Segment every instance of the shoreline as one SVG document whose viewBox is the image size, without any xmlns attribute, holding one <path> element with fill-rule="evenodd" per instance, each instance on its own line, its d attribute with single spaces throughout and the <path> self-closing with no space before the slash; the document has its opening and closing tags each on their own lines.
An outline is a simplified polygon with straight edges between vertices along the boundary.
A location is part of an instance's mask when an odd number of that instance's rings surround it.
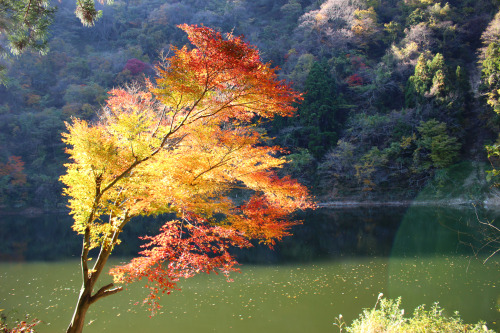
<svg viewBox="0 0 500 333">
<path fill-rule="evenodd" d="M 500 210 L 500 200 L 499 202 L 487 200 L 468 200 L 457 198 L 458 199 L 438 200 L 420 200 L 416 199 L 412 200 L 391 200 L 387 201 L 373 200 L 349 200 L 327 201 L 317 202 L 316 205 L 318 209 L 325 209 L 367 207 L 399 207 L 422 206 L 448 207 L 459 208 L 470 208 L 477 205 L 487 209 L 496 210 Z M 34 207 L 29 207 L 21 210 L 11 209 L 13 210 L 5 209 L 7 207 L 0 207 L 0 216 L 11 215 L 23 215 L 29 217 L 35 217 L 47 214 L 65 214 L 69 213 L 69 210 L 62 209 L 50 211 Z"/>
<path fill-rule="evenodd" d="M 443 200 L 420 200 L 416 199 L 414 200 L 402 200 L 380 201 L 367 201 L 349 200 L 345 200 L 322 202 L 317 203 L 317 208 L 342 208 L 365 207 L 398 207 L 421 206 L 432 206 L 451 207 L 464 208 L 468 206 L 473 206 L 478 205 L 493 209 L 500 209 L 500 205 L 490 204 L 486 201 L 457 199 Z"/>
</svg>

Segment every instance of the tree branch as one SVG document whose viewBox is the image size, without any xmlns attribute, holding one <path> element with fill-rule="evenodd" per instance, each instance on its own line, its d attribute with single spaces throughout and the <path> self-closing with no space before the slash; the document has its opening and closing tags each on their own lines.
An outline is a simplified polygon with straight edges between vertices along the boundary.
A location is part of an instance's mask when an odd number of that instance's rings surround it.
<svg viewBox="0 0 500 333">
<path fill-rule="evenodd" d="M 165 105 L 162 109 L 159 120 L 158 119 L 157 125 L 154 131 L 152 132 L 151 137 L 153 138 L 155 137 L 158 130 L 160 126 L 160 125 L 164 118 L 166 113 L 166 107 Z"/>
<path fill-rule="evenodd" d="M 84 238 L 82 248 L 81 263 L 84 286 L 88 283 L 89 278 L 88 261 L 88 256 L 90 244 L 90 228 L 88 224 L 85 229 Z"/>
<path fill-rule="evenodd" d="M 118 287 L 111 289 L 110 288 L 114 287 L 114 286 L 113 282 L 109 284 L 104 286 L 99 289 L 90 299 L 90 304 L 94 303 L 100 299 L 117 293 L 123 290 L 123 287 Z"/>
<path fill-rule="evenodd" d="M 27 17 L 30 10 L 31 5 L 32 1 L 33 0 L 30 0 L 27 7 L 24 17 L 24 24 L 27 24 Z"/>
<path fill-rule="evenodd" d="M 192 185 L 198 178 L 207 173 L 225 164 L 233 158 L 231 157 L 227 158 L 230 154 L 242 148 L 244 146 L 240 146 L 235 149 L 230 149 L 217 163 L 212 166 L 201 172 L 196 176 L 194 178 L 191 182 Z"/>
</svg>

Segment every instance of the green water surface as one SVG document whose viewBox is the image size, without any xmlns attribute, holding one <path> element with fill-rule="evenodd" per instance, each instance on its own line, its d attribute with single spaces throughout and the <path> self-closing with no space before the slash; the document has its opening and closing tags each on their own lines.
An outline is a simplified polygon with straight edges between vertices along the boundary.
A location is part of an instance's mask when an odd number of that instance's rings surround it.
<svg viewBox="0 0 500 333">
<path fill-rule="evenodd" d="M 402 306 L 409 315 L 418 304 L 432 305 L 437 300 L 449 315 L 458 310 L 465 322 L 486 321 L 489 327 L 499 331 L 500 305 L 500 265 L 496 256 L 483 263 L 489 252 L 478 252 L 478 246 L 471 243 L 471 239 L 478 239 L 480 234 L 467 238 L 455 228 L 463 223 L 468 229 L 475 213 L 471 211 L 416 208 L 396 214 L 396 210 L 372 211 L 360 211 L 336 210 L 323 212 L 312 220 L 306 220 L 295 242 L 292 237 L 274 252 L 287 260 L 268 260 L 260 264 L 242 264 L 240 273 L 232 274 L 233 282 L 227 282 L 223 276 L 203 275 L 180 282 L 181 291 L 176 291 L 160 300 L 163 307 L 156 316 L 149 318 L 147 307 L 140 304 L 146 293 L 141 282 L 131 285 L 124 291 L 94 304 L 87 315 L 85 332 L 339 332 L 333 323 L 339 314 L 349 323 L 364 309 L 374 305 L 380 292 L 389 298 L 403 297 Z M 0 263 L 0 308 L 9 320 L 22 319 L 26 313 L 44 322 L 37 327 L 39 332 L 63 332 L 70 321 L 80 286 L 80 271 L 78 260 L 66 258 L 51 261 L 29 260 Z M 387 223 L 388 212 L 400 217 L 399 221 Z M 345 251 L 338 247 L 338 243 L 344 243 Z M 293 260 L 291 253 L 295 253 L 299 259 Z M 115 258 L 111 265 L 124 259 Z M 101 284 L 111 281 L 108 276 Z M 353 255 L 353 249 L 358 249 L 359 253 Z M 368 249 L 373 249 L 373 254 L 367 254 Z"/>
</svg>

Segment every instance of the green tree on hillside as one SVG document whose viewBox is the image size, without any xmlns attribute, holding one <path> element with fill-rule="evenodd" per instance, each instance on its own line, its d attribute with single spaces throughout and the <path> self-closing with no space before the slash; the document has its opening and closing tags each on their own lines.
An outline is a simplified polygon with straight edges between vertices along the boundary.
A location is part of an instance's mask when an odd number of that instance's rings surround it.
<svg viewBox="0 0 500 333">
<path fill-rule="evenodd" d="M 343 116 L 339 107 L 342 103 L 342 98 L 338 96 L 336 84 L 329 72 L 326 64 L 315 62 L 310 71 L 305 83 L 305 95 L 303 103 L 299 107 L 299 114 L 300 128 L 296 133 L 297 144 L 301 147 L 308 148 L 315 157 L 319 158 L 323 156 L 329 148 L 335 146 L 339 136 L 340 125 L 342 121 Z"/>
<path fill-rule="evenodd" d="M 431 168 L 445 168 L 451 165 L 458 155 L 461 146 L 456 137 L 448 136 L 446 124 L 433 119 L 425 122 L 421 122 L 419 127 L 417 128 L 420 134 L 420 137 L 417 141 L 417 148 L 414 152 L 414 165 L 417 170 L 422 171 Z"/>
<path fill-rule="evenodd" d="M 500 113 L 500 42 L 496 41 L 489 44 L 485 50 L 484 55 L 484 59 L 482 62 L 482 69 L 483 83 L 485 87 L 487 99 L 487 103 L 492 106 L 495 112 Z"/>
<path fill-rule="evenodd" d="M 444 97 L 449 86 L 447 71 L 443 55 L 439 53 L 432 57 L 430 52 L 420 54 L 416 65 L 414 74 L 409 78 L 405 94 L 406 103 L 408 107 L 414 107 L 423 103 L 425 103 L 427 97 Z"/>
</svg>

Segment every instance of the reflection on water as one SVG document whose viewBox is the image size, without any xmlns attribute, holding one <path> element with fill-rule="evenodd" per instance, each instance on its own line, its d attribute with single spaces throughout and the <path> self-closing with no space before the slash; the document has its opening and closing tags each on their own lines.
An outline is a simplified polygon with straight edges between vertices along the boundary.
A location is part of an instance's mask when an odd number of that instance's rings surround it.
<svg viewBox="0 0 500 333">
<path fill-rule="evenodd" d="M 419 304 L 431 304 L 437 300 L 450 314 L 458 310 L 466 322 L 475 322 L 481 319 L 488 321 L 490 327 L 499 330 L 499 324 L 493 322 L 499 317 L 500 295 L 498 283 L 500 272 L 498 261 L 490 260 L 484 265 L 472 255 L 470 244 L 478 248 L 474 226 L 475 216 L 473 211 L 428 208 L 397 209 L 393 208 L 380 209 L 337 209 L 305 214 L 304 223 L 295 230 L 296 236 L 287 239 L 273 253 L 262 247 L 239 253 L 240 258 L 248 262 L 259 262 L 267 265 L 244 264 L 241 274 L 233 274 L 234 282 L 228 284 L 222 276 L 206 275 L 181 282 L 182 291 L 163 298 L 163 313 L 149 320 L 146 308 L 133 304 L 145 297 L 145 291 L 141 283 L 133 285 L 127 290 L 93 305 L 88 315 L 86 332 L 191 332 L 197 330 L 216 332 L 304 332 L 337 332 L 332 322 L 341 313 L 348 322 L 354 319 L 364 308 L 373 306 L 380 291 L 389 297 L 403 296 L 403 306 L 409 314 Z M 26 312 L 44 320 L 40 332 L 62 332 L 70 321 L 80 282 L 78 261 L 69 259 L 63 259 L 72 248 L 78 255 L 80 242 L 69 229 L 69 221 L 48 216 L 41 219 L 20 220 L 18 228 L 11 218 L 10 223 L 0 222 L 0 227 L 8 226 L 12 236 L 22 231 L 29 234 L 27 240 L 20 237 L 15 244 L 24 242 L 24 246 L 13 247 L 13 237 L 2 232 L 0 250 L 2 258 L 36 260 L 0 263 L 0 308 L 10 312 L 9 317 L 21 319 Z M 42 263 L 42 254 L 51 252 L 51 247 L 59 257 L 50 256 Z M 136 240 L 133 246 L 121 251 L 127 256 L 138 244 Z M 60 224 L 58 228 L 54 227 L 54 221 Z"/>
</svg>

